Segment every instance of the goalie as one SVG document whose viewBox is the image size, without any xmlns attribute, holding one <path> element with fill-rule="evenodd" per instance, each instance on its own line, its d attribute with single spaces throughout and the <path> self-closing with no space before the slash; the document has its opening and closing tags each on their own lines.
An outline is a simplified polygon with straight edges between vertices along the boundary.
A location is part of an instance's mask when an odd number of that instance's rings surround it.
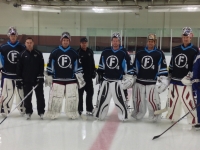
<svg viewBox="0 0 200 150">
<path fill-rule="evenodd" d="M 152 34 L 151 33 L 148 37 L 147 45 L 144 49 L 137 52 L 135 58 L 133 66 L 134 72 L 137 76 L 136 82 L 134 86 L 133 94 L 133 98 L 134 110 L 132 114 L 132 117 L 136 119 L 142 119 L 145 115 L 148 107 L 149 113 L 149 119 L 153 121 L 157 121 L 161 118 L 160 115 L 154 115 L 154 111 L 160 110 L 160 102 L 159 93 L 163 92 L 168 86 L 169 85 L 168 74 L 165 56 L 164 53 L 160 50 L 156 48 L 156 35 Z"/>
<path fill-rule="evenodd" d="M 66 101 L 65 102 L 65 112 L 68 118 L 73 119 L 75 119 L 79 117 L 78 108 L 78 85 L 80 89 L 81 88 L 85 85 L 85 82 L 83 78 L 82 69 L 79 59 L 78 53 L 68 45 L 71 41 L 71 37 L 69 33 L 67 32 L 63 32 L 60 39 L 62 44 L 52 51 L 49 57 L 49 61 L 47 67 L 46 84 L 51 87 L 51 88 L 48 105 L 48 111 L 46 115 L 48 117 L 52 119 L 54 119 L 58 117 L 61 111 L 62 107 L 63 98 L 65 97 Z"/>
<path fill-rule="evenodd" d="M 130 58 L 127 52 L 124 48 L 120 46 L 120 42 L 121 38 L 119 33 L 114 33 L 111 38 L 112 46 L 105 49 L 102 53 L 100 59 L 99 66 L 97 71 L 98 75 L 97 79 L 101 82 L 102 82 L 98 95 L 96 107 L 93 112 L 94 112 L 93 116 L 101 120 L 105 118 L 108 112 L 111 97 L 113 97 L 116 107 L 117 107 L 118 115 L 119 120 L 120 120 L 124 121 L 128 119 L 127 107 L 125 102 L 126 98 L 124 94 L 124 89 L 127 89 L 133 86 L 134 81 L 132 65 Z M 124 76 L 122 75 L 125 74 Z"/>
</svg>

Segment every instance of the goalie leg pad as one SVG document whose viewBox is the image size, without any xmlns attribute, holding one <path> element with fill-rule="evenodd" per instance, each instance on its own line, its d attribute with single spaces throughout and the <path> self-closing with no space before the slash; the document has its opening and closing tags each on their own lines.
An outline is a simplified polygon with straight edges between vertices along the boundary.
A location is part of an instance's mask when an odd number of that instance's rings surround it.
<svg viewBox="0 0 200 150">
<path fill-rule="evenodd" d="M 117 108 L 118 114 L 118 116 L 119 120 L 124 121 L 128 119 L 128 116 L 126 102 L 125 104 L 126 99 L 122 85 L 121 81 L 117 81 L 119 82 L 114 82 L 110 83 L 110 86 L 112 94 L 113 99 Z"/>
<path fill-rule="evenodd" d="M 146 113 L 147 108 L 146 104 L 147 106 L 146 102 L 147 104 L 145 97 L 145 85 L 139 84 L 140 83 L 135 83 L 134 89 L 133 100 L 134 111 L 133 111 L 131 116 L 136 119 L 142 119 Z"/>
<path fill-rule="evenodd" d="M 170 84 L 168 93 L 168 97 L 167 106 L 168 112 L 166 118 L 171 119 L 169 120 L 175 121 L 179 119 L 181 114 L 181 96 L 182 86 L 179 86 L 174 84 Z"/>
<path fill-rule="evenodd" d="M 102 85 L 101 85 L 97 100 L 96 105 L 96 106 L 93 111 L 93 113 L 94 117 L 99 118 L 97 119 L 103 120 L 106 116 L 108 112 L 109 107 L 111 98 L 112 97 L 110 87 L 110 83 L 106 82 L 108 81 L 103 81 Z"/>
<path fill-rule="evenodd" d="M 159 94 L 157 90 L 155 89 L 155 85 L 146 85 L 146 93 L 147 103 L 149 114 L 149 119 L 153 121 L 157 121 L 161 119 L 161 115 L 154 115 L 154 112 L 158 110 L 160 110 L 161 106 Z"/>
<path fill-rule="evenodd" d="M 23 100 L 24 96 L 24 94 L 23 89 L 19 89 L 16 87 L 15 86 L 16 98 L 16 104 L 18 104 Z M 19 110 L 22 115 L 25 114 L 25 109 L 24 102 L 22 102 L 21 105 L 19 105 L 17 109 Z"/>
<path fill-rule="evenodd" d="M 3 85 L 2 92 L 0 100 L 0 105 L 1 111 L 0 113 L 5 114 L 7 115 L 11 110 L 14 98 L 14 96 L 15 90 L 14 92 L 15 85 L 14 80 L 4 78 Z"/>
<path fill-rule="evenodd" d="M 181 98 L 182 105 L 185 113 L 187 113 L 189 110 L 192 110 L 188 115 L 187 116 L 187 120 L 189 124 L 196 124 L 197 122 L 197 113 L 196 109 L 193 110 L 192 109 L 195 107 L 195 102 L 192 90 L 192 86 L 181 86 L 182 89 Z"/>
<path fill-rule="evenodd" d="M 53 85 L 50 91 L 50 93 L 48 105 L 48 110 L 46 114 L 47 117 L 52 119 L 56 119 L 60 114 L 62 107 L 63 100 L 64 96 L 65 89 L 65 85 L 57 84 L 58 83 L 53 83 Z"/>
<path fill-rule="evenodd" d="M 71 84 L 67 84 L 66 86 L 65 99 L 66 97 L 65 108 L 65 112 L 68 118 L 73 119 L 75 119 L 79 117 L 78 108 L 79 97 L 78 96 L 78 85 L 75 83 Z"/>
</svg>

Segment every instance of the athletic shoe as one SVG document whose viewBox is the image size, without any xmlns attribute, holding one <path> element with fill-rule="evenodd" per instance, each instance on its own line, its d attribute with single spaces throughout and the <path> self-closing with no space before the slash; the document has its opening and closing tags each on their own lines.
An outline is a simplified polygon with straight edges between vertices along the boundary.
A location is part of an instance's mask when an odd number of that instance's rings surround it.
<svg viewBox="0 0 200 150">
<path fill-rule="evenodd" d="M 44 118 L 44 114 L 41 114 L 39 115 L 41 120 L 45 119 Z"/>
<path fill-rule="evenodd" d="M 26 114 L 26 118 L 27 120 L 31 119 L 31 114 Z"/>
</svg>

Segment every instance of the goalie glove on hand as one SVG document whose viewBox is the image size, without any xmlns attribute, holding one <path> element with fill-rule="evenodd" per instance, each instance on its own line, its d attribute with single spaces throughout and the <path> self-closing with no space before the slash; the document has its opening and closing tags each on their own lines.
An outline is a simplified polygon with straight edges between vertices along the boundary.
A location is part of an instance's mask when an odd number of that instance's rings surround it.
<svg viewBox="0 0 200 150">
<path fill-rule="evenodd" d="M 155 85 L 155 87 L 157 91 L 159 94 L 165 91 L 169 85 L 170 83 L 170 81 L 168 77 L 164 76 L 159 76 L 161 77 L 157 77 L 156 87 Z"/>
<path fill-rule="evenodd" d="M 80 89 L 84 87 L 86 83 L 84 80 L 83 75 L 82 73 L 78 73 L 76 74 L 75 74 L 77 79 L 78 85 L 79 90 Z"/>
<path fill-rule="evenodd" d="M 45 84 L 45 88 L 47 86 L 51 87 L 53 80 L 52 76 L 47 76 L 49 75 L 45 76 L 45 82 L 44 80 Z"/>
<path fill-rule="evenodd" d="M 189 72 L 181 81 L 184 85 L 189 86 L 193 85 L 192 84 L 191 77 L 192 79 L 193 73 L 191 72 Z"/>
<path fill-rule="evenodd" d="M 122 88 L 125 89 L 131 88 L 135 82 L 136 77 L 135 76 L 126 74 L 127 75 L 123 75 L 122 84 Z"/>
</svg>

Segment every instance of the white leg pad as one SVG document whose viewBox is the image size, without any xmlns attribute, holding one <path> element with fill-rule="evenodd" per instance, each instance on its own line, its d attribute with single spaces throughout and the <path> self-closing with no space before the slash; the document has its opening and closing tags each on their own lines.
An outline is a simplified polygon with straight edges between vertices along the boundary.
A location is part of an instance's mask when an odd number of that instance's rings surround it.
<svg viewBox="0 0 200 150">
<path fill-rule="evenodd" d="M 102 85 L 101 85 L 97 100 L 96 106 L 93 111 L 93 116 L 98 119 L 101 120 L 103 120 L 107 115 L 110 103 L 111 98 L 112 96 L 111 92 L 110 85 L 107 81 L 103 81 Z"/>
<path fill-rule="evenodd" d="M 16 103 L 17 105 L 23 100 L 24 96 L 24 94 L 23 89 L 19 89 L 16 87 L 15 86 L 16 96 Z M 21 105 L 19 105 L 17 109 L 19 110 L 21 114 L 25 114 L 25 111 L 24 102 L 22 102 Z"/>
<path fill-rule="evenodd" d="M 60 114 L 62 107 L 63 100 L 64 96 L 65 86 L 63 85 L 58 84 L 54 83 L 53 84 L 53 85 L 50 91 L 48 106 L 48 110 L 46 114 L 46 117 L 53 119 L 56 119 Z"/>
<path fill-rule="evenodd" d="M 0 100 L 1 104 L 0 102 L 1 113 L 4 114 L 6 114 L 7 115 L 11 110 L 14 98 L 14 92 L 15 94 L 14 87 L 14 81 L 10 79 L 6 79 L 5 77 L 3 85 L 2 94 Z"/>
<path fill-rule="evenodd" d="M 71 119 L 75 119 L 79 117 L 78 108 L 79 99 L 78 94 L 78 86 L 75 82 L 74 84 L 67 84 L 66 86 L 65 99 L 66 97 L 65 108 L 65 112 L 68 118 Z"/>
</svg>

